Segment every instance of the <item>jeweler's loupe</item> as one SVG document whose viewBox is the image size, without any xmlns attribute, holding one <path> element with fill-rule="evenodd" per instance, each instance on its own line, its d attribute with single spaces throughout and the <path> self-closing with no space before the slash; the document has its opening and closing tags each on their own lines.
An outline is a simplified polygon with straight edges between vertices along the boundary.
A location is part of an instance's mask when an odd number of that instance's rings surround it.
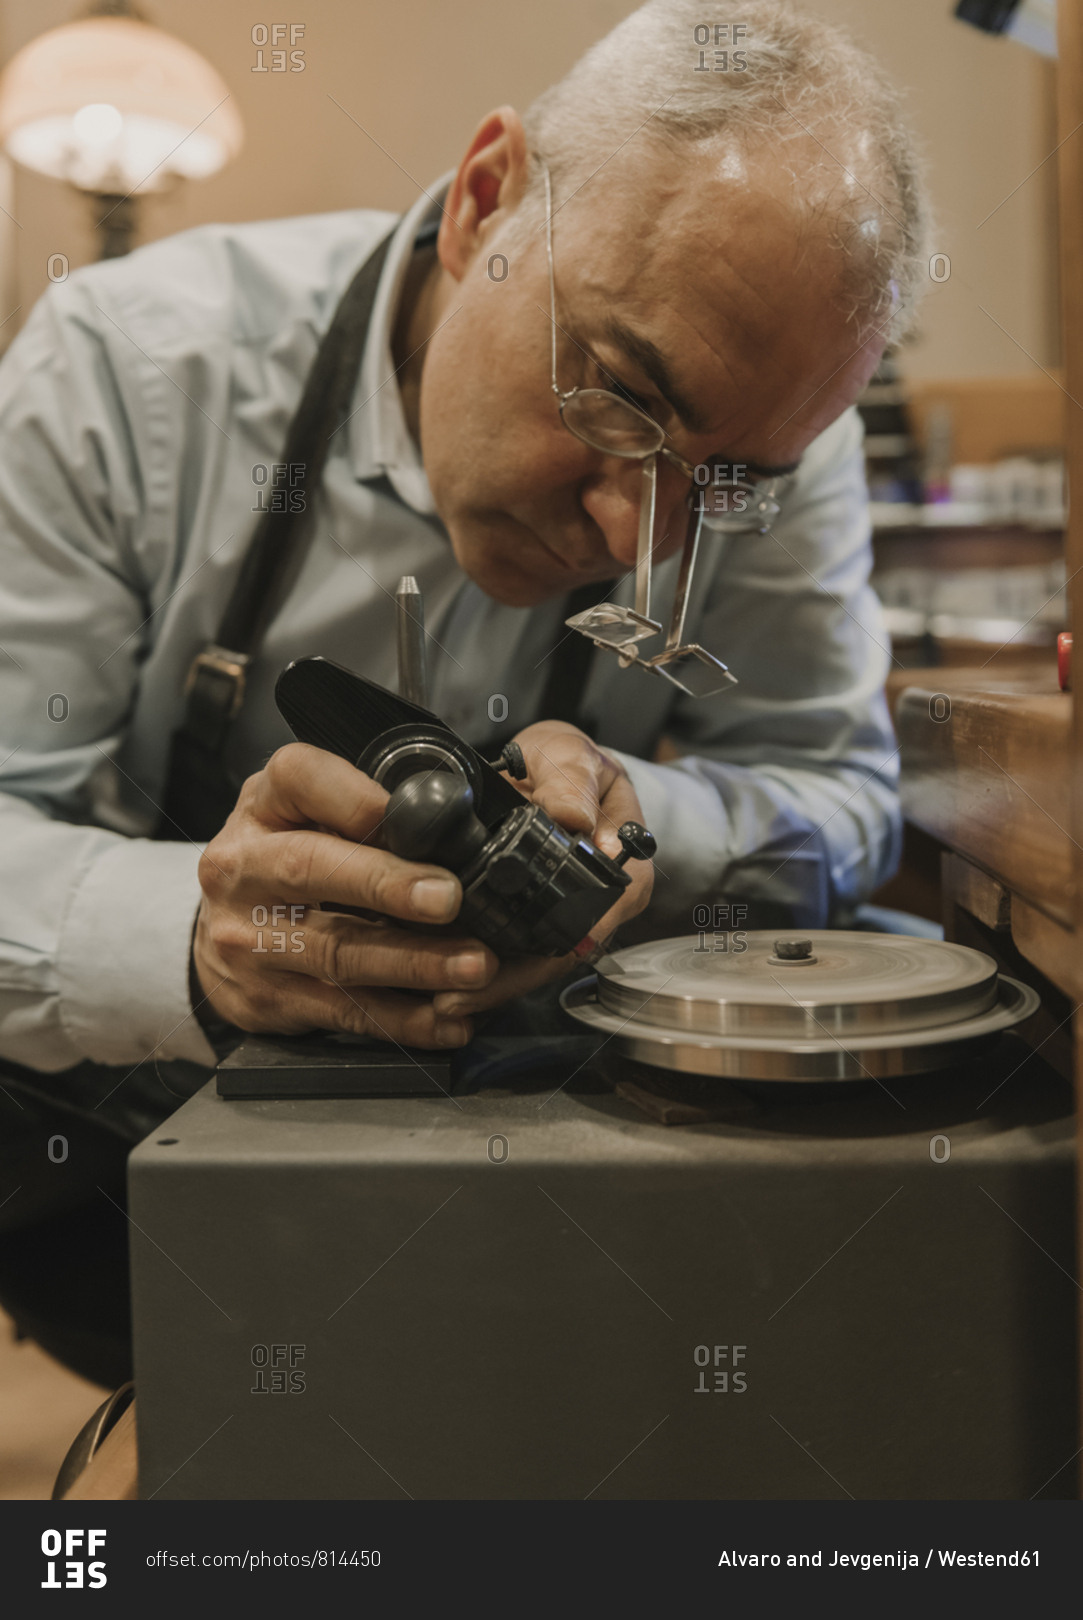
<svg viewBox="0 0 1083 1620">
<path fill-rule="evenodd" d="M 588 637 L 595 645 L 615 653 L 624 669 L 636 665 L 658 676 L 694 699 L 714 695 L 737 683 L 727 666 L 701 645 L 682 641 L 690 589 L 704 517 L 701 503 L 691 504 L 668 632 L 661 652 L 646 657 L 638 645 L 662 633 L 662 624 L 650 616 L 656 469 L 656 457 L 645 463 L 636 576 L 636 608 L 605 601 L 565 620 L 567 626 Z"/>
</svg>

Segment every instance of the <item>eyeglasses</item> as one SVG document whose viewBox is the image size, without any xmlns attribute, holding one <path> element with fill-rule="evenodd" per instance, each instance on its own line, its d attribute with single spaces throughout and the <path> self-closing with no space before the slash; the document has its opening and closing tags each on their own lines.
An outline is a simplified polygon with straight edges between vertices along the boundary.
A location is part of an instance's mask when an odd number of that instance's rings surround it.
<svg viewBox="0 0 1083 1620">
<path fill-rule="evenodd" d="M 737 682 L 735 676 L 705 648 L 682 641 L 689 594 L 703 527 L 719 532 L 765 532 L 781 510 L 780 498 L 786 475 L 771 476 L 757 483 L 740 475 L 735 465 L 718 459 L 694 466 L 667 445 L 665 429 L 632 402 L 607 389 L 575 387 L 563 392 L 557 378 L 557 317 L 552 235 L 552 193 L 550 172 L 544 163 L 551 332 L 551 385 L 564 426 L 578 439 L 604 454 L 642 462 L 634 609 L 606 601 L 567 620 L 566 624 L 617 655 L 623 668 L 637 663 L 693 697 L 710 696 Z M 666 639 L 662 651 L 649 658 L 642 655 L 637 644 L 662 633 L 662 624 L 651 617 L 651 589 L 659 454 L 692 480 L 685 540 Z"/>
</svg>

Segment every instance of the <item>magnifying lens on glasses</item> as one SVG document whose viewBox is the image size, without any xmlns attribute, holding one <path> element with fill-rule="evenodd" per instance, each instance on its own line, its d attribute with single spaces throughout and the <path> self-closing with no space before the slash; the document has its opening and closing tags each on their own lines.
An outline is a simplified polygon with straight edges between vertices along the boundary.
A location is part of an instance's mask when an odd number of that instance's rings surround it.
<svg viewBox="0 0 1083 1620">
<path fill-rule="evenodd" d="M 719 533 L 764 530 L 780 510 L 773 483 L 759 488 L 738 478 L 712 476 L 704 486 L 696 480 L 689 497 L 686 531 L 668 628 L 661 651 L 648 656 L 640 645 L 663 633 L 663 626 L 651 613 L 653 539 L 657 488 L 657 454 L 643 460 L 634 608 L 606 601 L 566 620 L 567 626 L 587 636 L 594 644 L 616 653 L 623 668 L 639 665 L 694 698 L 712 696 L 738 683 L 725 664 L 698 643 L 683 640 L 691 587 L 703 530 Z"/>
</svg>

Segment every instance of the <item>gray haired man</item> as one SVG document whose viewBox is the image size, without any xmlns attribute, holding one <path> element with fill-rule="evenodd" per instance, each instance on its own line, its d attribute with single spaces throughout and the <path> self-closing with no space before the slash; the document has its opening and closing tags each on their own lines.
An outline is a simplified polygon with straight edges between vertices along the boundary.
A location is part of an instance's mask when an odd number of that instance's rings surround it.
<svg viewBox="0 0 1083 1620">
<path fill-rule="evenodd" d="M 569 967 L 531 958 L 500 964 L 482 943 L 454 934 L 459 882 L 436 864 L 417 868 L 373 844 L 385 794 L 345 761 L 290 741 L 271 698 L 275 674 L 292 658 L 320 652 L 388 686 L 394 683 L 393 589 L 404 572 L 417 576 L 427 603 L 434 710 L 483 749 L 508 720 L 530 770 L 524 788 L 559 821 L 613 851 L 619 824 L 640 819 L 658 836 L 657 870 L 639 861 L 627 896 L 598 930 L 689 931 L 693 906 L 733 897 L 808 926 L 842 915 L 889 874 L 897 855 L 894 749 L 882 692 L 887 656 L 868 577 L 870 546 L 856 397 L 912 316 L 923 268 L 924 208 L 916 161 L 892 91 L 870 59 L 836 30 L 773 0 L 735 0 L 715 24 L 698 0 L 648 0 L 522 116 L 505 106 L 484 117 L 459 167 L 400 220 L 368 212 L 196 230 L 76 274 L 42 300 L 0 367 L 0 627 L 2 702 L 0 1021 L 4 1123 L 0 1295 L 28 1328 L 92 1376 L 117 1378 L 123 1281 L 78 1288 L 122 1236 L 124 1153 L 206 1078 L 221 1031 L 352 1030 L 415 1046 L 462 1047 L 479 1015 Z M 344 291 L 381 243 L 384 251 L 348 412 L 326 428 L 330 452 L 291 590 L 266 627 L 223 750 L 238 802 L 204 849 L 162 819 L 169 740 L 183 713 L 186 672 L 214 634 L 256 521 L 260 473 L 277 466 L 316 351 Z M 580 586 L 631 604 L 646 463 L 654 486 L 653 559 L 657 600 L 670 600 L 697 468 L 720 469 L 770 520 L 705 534 L 688 627 L 697 642 L 724 659 L 740 684 L 706 699 L 596 654 L 569 716 L 546 712 L 550 671 L 568 655 L 568 597 Z M 259 917 L 286 914 L 304 949 L 259 950 Z M 70 1289 L 36 1289 L 50 1244 L 66 1254 Z M 62 1167 L 49 1164 L 45 1144 L 58 1134 L 74 1144 Z M 383 914 L 382 925 L 329 909 L 338 904 Z M 438 936 L 403 926 L 420 921 L 451 925 Z"/>
</svg>

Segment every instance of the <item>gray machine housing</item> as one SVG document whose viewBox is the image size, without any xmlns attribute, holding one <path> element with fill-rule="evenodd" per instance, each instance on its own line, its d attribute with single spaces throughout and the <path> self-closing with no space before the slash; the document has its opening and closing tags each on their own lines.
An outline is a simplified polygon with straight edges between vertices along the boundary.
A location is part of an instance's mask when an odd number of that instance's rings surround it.
<svg viewBox="0 0 1083 1620">
<path fill-rule="evenodd" d="M 162 1498 L 1020 1498 L 1075 1495 L 1077 1287 L 1074 1282 L 1074 1141 L 1069 1087 L 1009 1036 L 1001 1059 L 880 1087 L 778 1088 L 709 1123 L 666 1128 L 582 1073 L 516 1091 L 430 1098 L 228 1101 L 209 1084 L 132 1154 L 130 1182 L 141 1495 Z"/>
</svg>

